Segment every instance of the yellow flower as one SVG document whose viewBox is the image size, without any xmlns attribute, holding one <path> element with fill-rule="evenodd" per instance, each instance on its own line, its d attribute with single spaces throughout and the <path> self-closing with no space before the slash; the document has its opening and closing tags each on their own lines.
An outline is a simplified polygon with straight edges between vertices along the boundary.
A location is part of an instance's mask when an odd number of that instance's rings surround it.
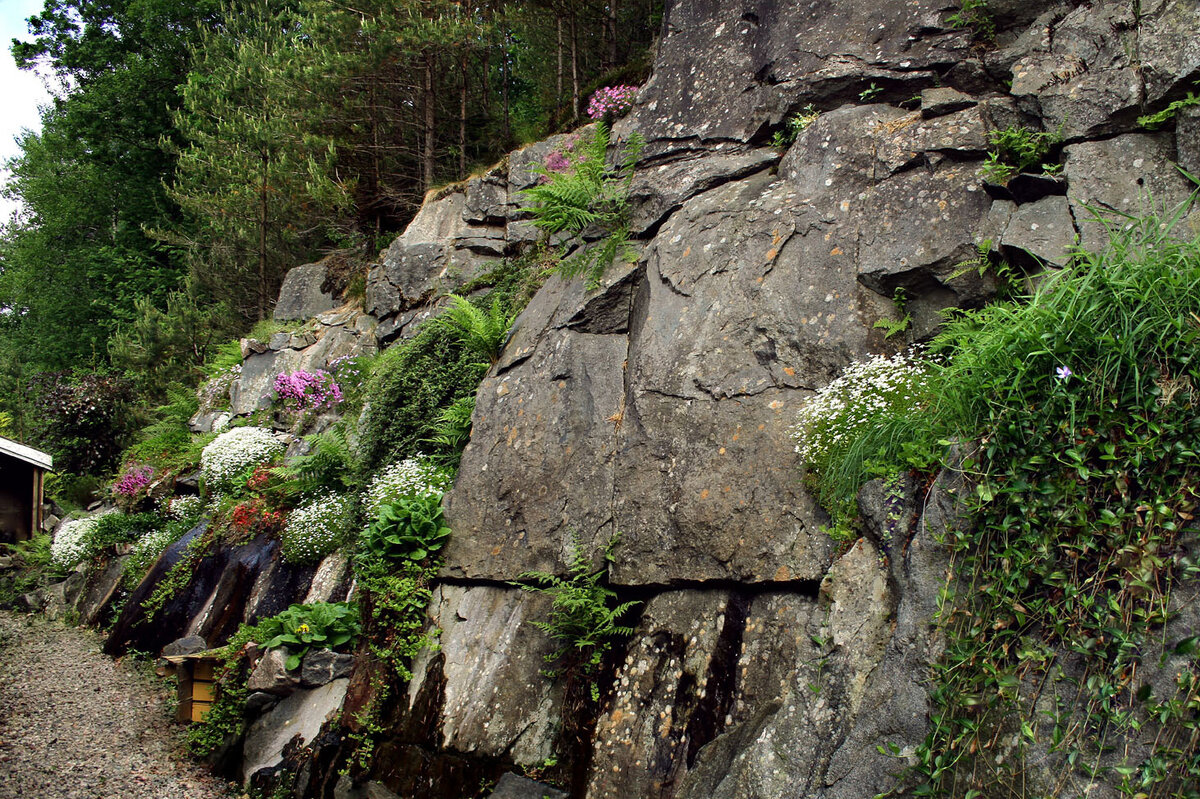
<svg viewBox="0 0 1200 799">
<path fill-rule="evenodd" d="M 301 633 L 306 633 L 310 632 L 310 627 L 306 624 L 302 624 L 298 626 L 297 631 Z"/>
</svg>

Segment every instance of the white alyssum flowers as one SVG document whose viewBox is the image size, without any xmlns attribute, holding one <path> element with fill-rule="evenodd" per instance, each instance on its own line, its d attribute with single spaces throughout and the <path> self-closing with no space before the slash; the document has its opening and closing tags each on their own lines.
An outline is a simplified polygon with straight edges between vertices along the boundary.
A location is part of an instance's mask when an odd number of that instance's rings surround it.
<svg viewBox="0 0 1200 799">
<path fill-rule="evenodd" d="M 808 465 L 818 465 L 827 462 L 831 455 L 854 437 L 855 432 L 877 422 L 881 417 L 898 411 L 915 407 L 923 397 L 927 376 L 918 351 L 911 350 L 889 357 L 875 355 L 867 360 L 849 364 L 839 377 L 820 390 L 802 408 L 792 432 L 797 452 Z"/>
<path fill-rule="evenodd" d="M 418 458 L 411 458 L 387 466 L 373 479 L 367 489 L 364 499 L 364 503 L 368 519 L 373 519 L 378 515 L 380 508 L 394 503 L 403 497 L 439 496 L 450 488 L 450 478 L 448 474 L 426 459 Z"/>
<path fill-rule="evenodd" d="M 98 521 L 105 513 L 65 522 L 58 530 L 51 544 L 51 564 L 63 570 L 73 567 L 82 561 L 87 555 L 89 533 L 95 528 Z"/>
<path fill-rule="evenodd" d="M 169 498 L 163 505 L 162 512 L 167 518 L 179 521 L 194 519 L 201 515 L 203 504 L 202 499 L 197 495 L 182 495 Z"/>
<path fill-rule="evenodd" d="M 225 488 L 237 477 L 253 467 L 270 461 L 284 453 L 285 447 L 269 429 L 257 427 L 238 427 L 223 433 L 205 447 L 201 455 L 201 471 L 210 492 L 218 493 Z"/>
<path fill-rule="evenodd" d="M 285 559 L 292 563 L 309 563 L 317 561 L 335 550 L 343 534 L 348 528 L 352 519 L 354 495 L 339 495 L 330 493 L 312 500 L 290 512 L 282 534 L 282 552 Z"/>
</svg>

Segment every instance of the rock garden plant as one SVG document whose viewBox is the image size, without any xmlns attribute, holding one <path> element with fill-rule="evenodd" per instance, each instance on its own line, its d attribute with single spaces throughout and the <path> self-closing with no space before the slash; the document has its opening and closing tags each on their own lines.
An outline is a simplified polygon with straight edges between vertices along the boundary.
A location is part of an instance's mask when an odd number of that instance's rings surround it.
<svg viewBox="0 0 1200 799">
<path fill-rule="evenodd" d="M 223 493 L 234 489 L 237 482 L 248 471 L 259 465 L 272 462 L 282 456 L 285 448 L 272 431 L 266 428 L 247 426 L 232 429 L 220 435 L 204 448 L 201 457 L 201 470 L 206 489 L 211 493 Z"/>
</svg>

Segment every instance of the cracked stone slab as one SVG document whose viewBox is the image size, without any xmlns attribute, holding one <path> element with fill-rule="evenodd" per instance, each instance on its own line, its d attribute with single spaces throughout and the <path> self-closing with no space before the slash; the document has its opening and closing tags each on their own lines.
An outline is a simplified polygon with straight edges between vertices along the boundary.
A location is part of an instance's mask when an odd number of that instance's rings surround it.
<svg viewBox="0 0 1200 799">
<path fill-rule="evenodd" d="M 728 591 L 669 591 L 649 601 L 631 647 L 616 675 L 616 689 L 610 702 L 601 711 L 596 726 L 596 742 L 587 792 L 587 799 L 670 798 L 673 784 L 686 769 L 687 753 L 713 735 L 712 724 L 723 724 L 724 719 L 707 718 L 725 700 L 714 669 L 727 654 L 720 649 L 727 627 L 740 622 L 731 617 Z"/>
<path fill-rule="evenodd" d="M 561 681 L 548 680 L 541 672 L 546 668 L 545 656 L 555 651 L 549 637 L 531 623 L 549 618 L 550 597 L 513 588 L 441 586 L 435 589 L 429 608 L 430 622 L 440 630 L 438 653 L 425 649 L 414 662 L 414 679 L 407 688 L 411 712 L 427 680 L 444 686 L 439 725 L 442 747 L 456 752 L 496 758 L 508 758 L 518 765 L 539 766 L 554 753 L 555 738 L 559 728 L 562 698 Z M 430 675 L 430 669 L 440 669 L 440 675 Z"/>
</svg>

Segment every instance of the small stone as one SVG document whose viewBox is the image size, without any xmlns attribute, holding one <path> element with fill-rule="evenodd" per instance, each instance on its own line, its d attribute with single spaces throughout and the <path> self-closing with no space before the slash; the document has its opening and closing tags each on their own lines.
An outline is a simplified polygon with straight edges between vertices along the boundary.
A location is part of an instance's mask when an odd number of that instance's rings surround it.
<svg viewBox="0 0 1200 799">
<path fill-rule="evenodd" d="M 287 652 L 283 649 L 276 648 L 268 651 L 260 660 L 247 681 L 247 688 L 251 691 L 261 691 L 283 696 L 292 693 L 300 684 L 299 676 L 294 673 L 289 673 L 286 668 Z"/>
<path fill-rule="evenodd" d="M 921 116 L 926 119 L 942 116 L 977 105 L 977 101 L 965 94 L 949 87 L 924 89 L 921 93 Z"/>
<path fill-rule="evenodd" d="M 354 659 L 353 655 L 335 653 L 327 649 L 323 649 L 307 653 L 303 660 L 301 667 L 301 684 L 306 687 L 314 687 L 323 685 L 333 680 L 349 676 L 353 667 Z"/>
<path fill-rule="evenodd" d="M 168 644 L 163 649 L 161 654 L 165 657 L 182 656 L 194 654 L 207 650 L 208 646 L 204 638 L 198 635 L 192 635 L 180 638 Z"/>
</svg>

